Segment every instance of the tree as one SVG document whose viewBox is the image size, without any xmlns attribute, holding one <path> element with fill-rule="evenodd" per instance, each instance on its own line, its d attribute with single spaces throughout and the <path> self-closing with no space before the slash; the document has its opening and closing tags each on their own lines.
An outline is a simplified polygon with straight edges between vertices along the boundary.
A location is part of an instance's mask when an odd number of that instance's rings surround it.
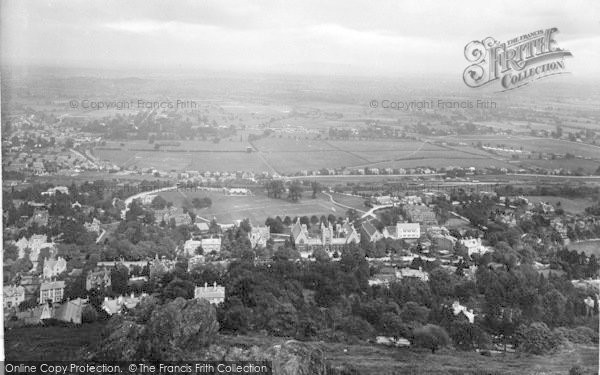
<svg viewBox="0 0 600 375">
<path fill-rule="evenodd" d="M 558 326 L 562 324 L 565 319 L 567 299 L 556 289 L 552 289 L 544 295 L 542 299 L 542 303 L 544 314 L 543 321 L 552 326 Z"/>
<path fill-rule="evenodd" d="M 163 198 L 160 196 L 156 196 L 152 201 L 151 206 L 152 208 L 160 210 L 164 209 L 167 205 L 167 201 Z"/>
<path fill-rule="evenodd" d="M 285 191 L 284 185 L 282 180 L 273 180 L 265 183 L 265 187 L 267 191 L 267 196 L 269 197 L 276 198 L 280 198 L 282 193 Z"/>
<path fill-rule="evenodd" d="M 534 354 L 545 354 L 550 352 L 559 346 L 562 342 L 562 337 L 557 333 L 552 332 L 545 323 L 535 322 L 527 326 L 523 325 L 519 326 L 515 334 L 515 344 L 518 349 L 524 352 Z"/>
<path fill-rule="evenodd" d="M 425 325 L 425 326 L 415 329 L 413 333 L 413 341 L 416 346 L 426 348 L 431 350 L 433 355 L 437 349 L 447 346 L 451 342 L 447 332 L 441 327 L 436 325 L 430 324 Z"/>
<path fill-rule="evenodd" d="M 111 318 L 103 333 L 103 339 L 98 351 L 92 357 L 97 360 L 142 360 L 167 361 L 188 360 L 193 359 L 199 349 L 209 346 L 215 339 L 219 326 L 217 320 L 215 307 L 205 300 L 187 300 L 179 298 L 161 306 L 151 302 L 146 304 L 143 299 L 138 310 L 136 307 L 131 315 L 116 315 Z"/>
<path fill-rule="evenodd" d="M 111 270 L 111 288 L 114 292 L 119 294 L 124 295 L 128 292 L 128 285 L 129 273 L 128 268 L 123 265 L 119 264 Z"/>
<path fill-rule="evenodd" d="M 250 318 L 252 311 L 243 304 L 239 298 L 234 296 L 235 297 L 228 298 L 223 305 L 218 311 L 220 325 L 223 330 L 230 331 L 243 334 L 248 330 Z"/>
<path fill-rule="evenodd" d="M 5 242 L 3 245 L 3 259 L 5 263 L 9 259 L 15 261 L 17 260 L 18 256 L 18 249 L 15 245 L 11 243 Z"/>
<path fill-rule="evenodd" d="M 432 271 L 429 276 L 429 283 L 432 293 L 443 298 L 449 298 L 454 297 L 455 288 L 459 281 L 457 276 L 441 268 L 437 268 Z"/>
<path fill-rule="evenodd" d="M 292 200 L 292 201 L 296 201 L 300 199 L 304 190 L 302 186 L 299 181 L 293 181 L 289 188 L 288 197 L 288 198 Z"/>
<path fill-rule="evenodd" d="M 427 322 L 429 314 L 429 308 L 422 306 L 415 302 L 410 301 L 405 304 L 400 315 L 403 321 L 410 322 L 414 322 L 423 323 Z"/>
<path fill-rule="evenodd" d="M 476 348 L 485 348 L 490 342 L 489 336 L 479 327 L 479 325 L 470 323 L 464 320 L 456 320 L 451 323 L 449 330 L 450 335 L 456 347 L 462 350 L 472 350 Z"/>
<path fill-rule="evenodd" d="M 192 204 L 194 208 L 198 209 L 210 207 L 212 205 L 212 201 L 211 199 L 207 197 L 201 198 L 196 197 L 192 199 Z"/>
<path fill-rule="evenodd" d="M 356 316 L 352 315 L 342 320 L 340 327 L 346 334 L 352 337 L 362 339 L 368 339 L 373 336 L 374 330 L 372 326 L 365 320 Z"/>
<path fill-rule="evenodd" d="M 404 323 L 400 316 L 392 312 L 386 312 L 382 314 L 380 321 L 381 323 L 381 333 L 384 333 L 393 337 L 396 339 L 409 336 L 410 332 L 410 328 Z"/>
<path fill-rule="evenodd" d="M 319 193 L 322 191 L 322 187 L 319 182 L 314 181 L 311 183 L 312 193 L 312 198 L 315 199 L 318 193 Z"/>
<path fill-rule="evenodd" d="M 350 222 L 354 222 L 356 220 L 360 217 L 358 213 L 355 209 L 349 209 L 346 213 L 346 217 L 347 215 L 348 219 Z"/>
<path fill-rule="evenodd" d="M 180 297 L 185 299 L 189 299 L 193 297 L 194 291 L 194 284 L 189 281 L 176 278 L 167 284 L 165 288 L 162 291 L 162 298 L 166 300 L 175 299 Z"/>
</svg>

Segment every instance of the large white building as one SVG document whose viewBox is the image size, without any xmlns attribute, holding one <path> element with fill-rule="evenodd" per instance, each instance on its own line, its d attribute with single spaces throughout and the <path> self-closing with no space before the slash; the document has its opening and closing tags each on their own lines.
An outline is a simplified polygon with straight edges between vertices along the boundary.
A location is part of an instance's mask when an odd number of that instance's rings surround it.
<svg viewBox="0 0 600 375">
<path fill-rule="evenodd" d="M 48 300 L 54 303 L 60 302 L 62 299 L 64 294 L 65 282 L 63 281 L 52 281 L 48 282 L 43 282 L 40 286 L 40 298 L 39 300 L 40 304 L 44 304 Z"/>
<path fill-rule="evenodd" d="M 383 233 L 384 237 L 388 238 L 397 239 L 416 239 L 420 238 L 421 234 L 420 225 L 417 223 L 402 223 L 398 222 L 395 226 L 389 226 L 384 229 Z"/>
<path fill-rule="evenodd" d="M 464 246 L 467 250 L 469 257 L 473 254 L 483 254 L 489 251 L 489 249 L 482 245 L 482 242 L 480 238 L 465 238 L 467 239 L 463 239 L 459 240 L 460 244 Z"/>
<path fill-rule="evenodd" d="M 214 251 L 215 252 L 220 252 L 221 246 L 221 238 L 205 238 L 201 240 L 201 245 L 204 252 L 204 254 L 208 254 Z"/>
<path fill-rule="evenodd" d="M 197 240 L 189 239 L 191 240 L 187 240 L 184 244 L 184 254 L 188 256 L 193 256 L 197 255 L 196 252 L 197 248 L 202 246 L 202 242 L 201 240 Z"/>
<path fill-rule="evenodd" d="M 352 243 L 357 244 L 360 242 L 360 236 L 352 224 L 346 222 L 343 224 L 321 223 L 318 231 L 309 231 L 305 224 L 301 224 L 299 218 L 291 228 L 292 238 L 296 247 L 303 257 L 310 255 L 311 252 L 317 249 L 322 249 L 331 252 L 343 250 L 344 247 Z"/>
<path fill-rule="evenodd" d="M 224 302 L 225 296 L 225 287 L 217 285 L 214 281 L 213 286 L 209 286 L 205 283 L 204 287 L 197 286 L 194 291 L 194 298 L 199 299 L 206 299 L 209 303 L 217 305 Z"/>
</svg>

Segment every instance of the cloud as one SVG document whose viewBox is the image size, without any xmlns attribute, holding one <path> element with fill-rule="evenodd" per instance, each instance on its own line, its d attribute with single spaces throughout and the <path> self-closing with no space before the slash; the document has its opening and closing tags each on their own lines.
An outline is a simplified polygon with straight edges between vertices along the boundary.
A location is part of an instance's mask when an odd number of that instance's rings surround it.
<svg viewBox="0 0 600 375">
<path fill-rule="evenodd" d="M 472 40 L 491 36 L 504 40 L 542 28 L 559 27 L 558 44 L 570 48 L 575 56 L 570 65 L 584 74 L 599 74 L 597 67 L 582 60 L 597 56 L 600 28 L 600 5 L 595 1 L 577 0 L 569 3 L 561 0 L 524 2 L 511 1 L 482 5 L 477 1 L 442 2 L 430 0 L 383 1 L 339 0 L 330 1 L 314 0 L 293 1 L 265 0 L 259 2 L 224 0 L 127 1 L 78 1 L 53 0 L 49 2 L 6 0 L 2 4 L 1 20 L 2 36 L 0 50 L 4 63 L 75 64 L 97 67 L 114 66 L 196 68 L 263 71 L 285 70 L 292 66 L 294 71 L 310 73 L 316 66 L 330 66 L 333 73 L 341 66 L 347 71 L 370 75 L 446 73 L 455 76 L 466 64 L 462 52 L 465 44 Z"/>
</svg>

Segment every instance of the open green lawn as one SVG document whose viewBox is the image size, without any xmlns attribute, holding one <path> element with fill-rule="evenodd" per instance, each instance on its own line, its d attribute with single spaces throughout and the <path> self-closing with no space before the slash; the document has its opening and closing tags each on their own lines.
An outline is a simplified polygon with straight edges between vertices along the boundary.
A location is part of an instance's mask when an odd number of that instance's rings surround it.
<svg viewBox="0 0 600 375">
<path fill-rule="evenodd" d="M 570 250 L 575 250 L 579 252 L 583 251 L 587 256 L 593 254 L 597 257 L 600 257 L 600 240 L 589 240 L 587 241 L 573 242 L 566 246 Z"/>
<path fill-rule="evenodd" d="M 549 202 L 556 208 L 559 201 L 563 210 L 568 213 L 575 214 L 581 214 L 585 212 L 585 208 L 592 206 L 594 204 L 592 200 L 584 198 L 571 199 L 563 197 L 547 196 L 527 196 L 527 198 L 530 202 L 534 204 L 540 202 Z"/>
<path fill-rule="evenodd" d="M 480 355 L 476 353 L 450 350 L 442 350 L 435 354 L 425 350 L 404 348 L 400 349 L 361 343 L 351 345 L 340 343 L 321 343 L 327 361 L 334 365 L 349 365 L 358 370 L 360 374 L 374 375 L 409 374 L 507 374 L 516 375 L 539 374 L 555 374 L 566 375 L 572 366 L 578 365 L 587 369 L 586 374 L 598 374 L 598 346 L 590 346 L 576 345 L 553 355 L 535 356 L 506 353 L 495 354 L 490 357 Z M 7 360 L 80 360 L 99 342 L 102 324 L 96 323 L 73 327 L 31 327 L 5 330 L 5 351 Z M 217 345 L 247 347 L 252 346 L 267 347 L 284 342 L 287 338 L 253 335 L 241 336 L 217 335 Z"/>
<path fill-rule="evenodd" d="M 174 203 L 175 207 L 181 207 L 181 203 L 186 199 L 191 202 L 196 197 L 209 197 L 212 201 L 212 207 L 194 210 L 197 215 L 210 220 L 215 216 L 218 223 L 230 223 L 234 221 L 249 218 L 253 225 L 262 225 L 268 217 L 279 216 L 283 218 L 288 215 L 292 218 L 296 216 L 329 215 L 344 216 L 346 210 L 331 203 L 328 197 L 321 193 L 313 200 L 311 196 L 313 192 L 305 191 L 302 198 L 296 203 L 285 199 L 275 199 L 267 197 L 263 191 L 255 191 L 255 196 L 228 196 L 219 192 L 191 191 L 180 190 L 159 193 L 163 198 Z"/>
<path fill-rule="evenodd" d="M 351 207 L 355 209 L 359 212 L 365 212 L 370 209 L 364 205 L 366 198 L 354 196 L 336 193 L 333 193 L 332 196 L 335 201 L 343 205 Z"/>
</svg>

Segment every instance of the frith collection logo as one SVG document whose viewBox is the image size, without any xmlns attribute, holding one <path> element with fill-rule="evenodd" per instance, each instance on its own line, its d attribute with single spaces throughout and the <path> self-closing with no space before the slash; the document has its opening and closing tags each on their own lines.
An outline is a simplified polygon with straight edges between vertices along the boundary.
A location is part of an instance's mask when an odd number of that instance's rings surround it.
<svg viewBox="0 0 600 375">
<path fill-rule="evenodd" d="M 535 80 L 553 75 L 567 73 L 564 58 L 573 56 L 570 51 L 559 48 L 553 36 L 559 31 L 556 27 L 544 30 L 539 30 L 512 39 L 502 43 L 491 37 L 486 38 L 480 41 L 473 41 L 466 45 L 464 52 L 465 57 L 471 64 L 464 70 L 463 79 L 466 85 L 473 88 L 481 87 L 498 80 L 502 91 L 514 89 L 528 84 Z"/>
</svg>

